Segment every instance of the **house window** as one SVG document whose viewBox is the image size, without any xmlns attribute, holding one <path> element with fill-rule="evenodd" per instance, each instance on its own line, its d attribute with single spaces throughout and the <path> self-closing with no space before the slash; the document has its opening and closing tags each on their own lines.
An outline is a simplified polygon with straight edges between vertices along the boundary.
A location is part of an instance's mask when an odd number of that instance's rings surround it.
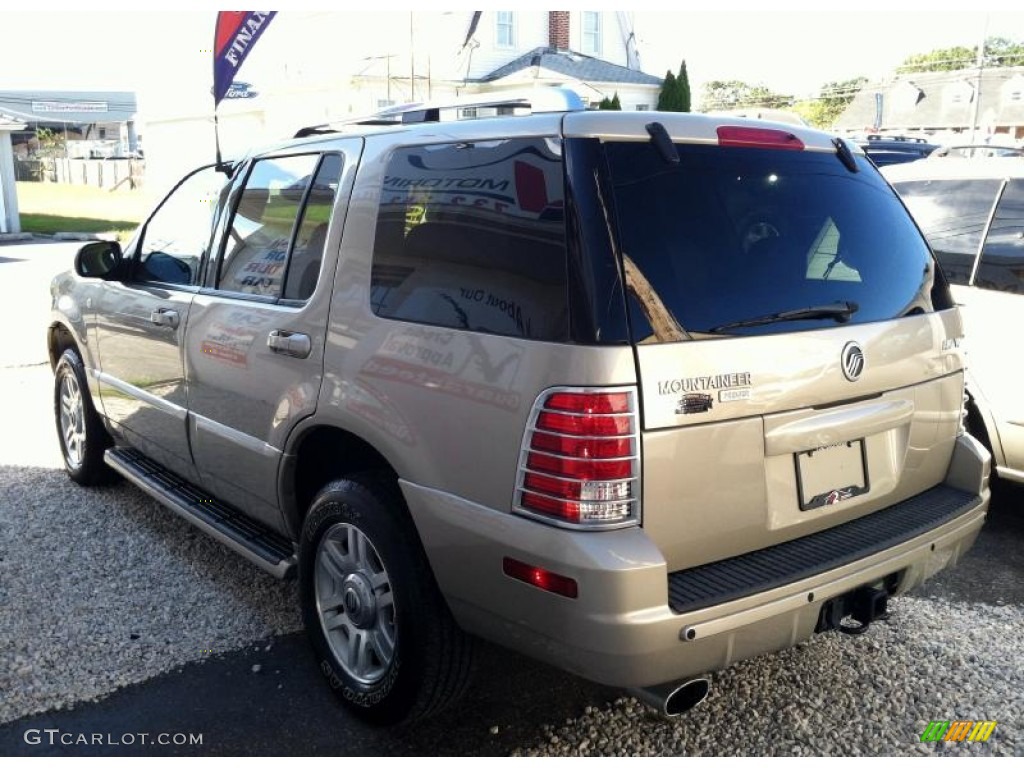
<svg viewBox="0 0 1024 768">
<path fill-rule="evenodd" d="M 395 101 L 391 99 L 377 99 L 377 109 L 384 109 L 395 105 Z"/>
<path fill-rule="evenodd" d="M 496 43 L 498 47 L 515 47 L 514 13 L 510 11 L 498 11 L 496 14 Z"/>
<path fill-rule="evenodd" d="M 601 21 L 599 12 L 588 12 L 584 11 L 582 14 L 582 51 L 587 54 L 600 55 L 601 51 Z"/>
<path fill-rule="evenodd" d="M 1013 91 L 1009 93 L 1009 101 L 1018 102 L 1024 100 L 1024 92 L 1020 91 Z"/>
<path fill-rule="evenodd" d="M 635 111 L 647 111 L 651 108 L 649 104 L 636 104 L 635 107 Z"/>
</svg>

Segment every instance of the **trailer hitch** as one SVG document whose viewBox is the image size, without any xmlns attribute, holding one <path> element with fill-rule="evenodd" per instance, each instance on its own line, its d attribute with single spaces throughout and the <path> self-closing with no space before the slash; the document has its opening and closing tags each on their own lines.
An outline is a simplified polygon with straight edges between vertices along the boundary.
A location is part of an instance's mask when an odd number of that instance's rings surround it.
<svg viewBox="0 0 1024 768">
<path fill-rule="evenodd" d="M 836 629 L 846 634 L 857 635 L 864 633 L 873 621 L 888 619 L 887 608 L 888 590 L 872 587 L 863 587 L 827 601 L 822 605 L 815 631 L 822 632 Z M 851 619 L 853 623 L 848 623 L 846 619 Z"/>
</svg>

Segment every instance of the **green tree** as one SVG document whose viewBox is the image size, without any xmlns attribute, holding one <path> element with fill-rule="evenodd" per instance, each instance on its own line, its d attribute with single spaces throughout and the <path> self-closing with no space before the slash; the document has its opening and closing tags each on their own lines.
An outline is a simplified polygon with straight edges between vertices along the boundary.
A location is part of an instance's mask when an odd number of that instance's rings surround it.
<svg viewBox="0 0 1024 768">
<path fill-rule="evenodd" d="M 812 126 L 827 129 L 833 125 L 866 82 L 867 78 L 862 76 L 841 81 L 834 81 L 826 83 L 821 87 L 817 98 L 801 101 L 792 105 L 792 110 L 801 116 Z"/>
<path fill-rule="evenodd" d="M 621 111 L 621 104 L 617 92 L 615 92 L 613 98 L 609 99 L 608 97 L 603 98 L 599 103 L 598 108 L 600 110 L 616 110 Z"/>
<path fill-rule="evenodd" d="M 37 129 L 36 136 L 38 143 L 38 148 L 36 154 L 39 157 L 65 157 L 65 139 L 63 134 L 53 130 L 41 127 Z"/>
<path fill-rule="evenodd" d="M 702 97 L 702 111 L 717 111 L 757 107 L 783 109 L 792 106 L 795 101 L 794 96 L 777 93 L 762 84 L 753 85 L 738 80 L 712 81 L 705 84 Z"/>
<path fill-rule="evenodd" d="M 897 73 L 902 74 L 922 72 L 948 71 L 971 68 L 977 66 L 977 47 L 954 46 L 956 47 L 936 49 L 926 53 L 914 54 L 906 58 L 897 69 Z M 1006 67 L 1024 65 L 1024 43 L 1000 37 L 991 37 L 986 39 L 984 48 L 983 63 L 985 67 Z"/>
<path fill-rule="evenodd" d="M 685 60 L 683 60 L 680 69 L 678 77 L 676 79 L 676 87 L 679 93 L 680 111 L 687 112 L 691 112 L 691 92 Z"/>
<path fill-rule="evenodd" d="M 677 90 L 676 85 L 676 75 L 672 72 L 668 70 L 663 81 L 656 107 L 658 111 L 678 111 L 675 107 L 675 102 Z"/>
</svg>

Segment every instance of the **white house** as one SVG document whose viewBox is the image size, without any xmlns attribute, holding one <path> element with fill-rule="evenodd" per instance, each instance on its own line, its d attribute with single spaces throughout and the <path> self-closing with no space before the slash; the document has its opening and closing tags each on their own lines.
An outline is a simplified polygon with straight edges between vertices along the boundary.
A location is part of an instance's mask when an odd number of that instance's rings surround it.
<svg viewBox="0 0 1024 768">
<path fill-rule="evenodd" d="M 287 57 L 276 55 L 268 37 L 248 61 L 240 79 L 253 82 L 258 97 L 224 100 L 218 111 L 222 147 L 227 157 L 256 145 L 292 135 L 301 127 L 372 114 L 387 106 L 413 101 L 443 101 L 452 97 L 537 86 L 561 85 L 575 90 L 588 105 L 618 94 L 623 110 L 654 109 L 662 80 L 642 72 L 627 15 L 616 11 L 518 11 L 382 12 L 360 14 L 358 26 L 351 23 L 351 14 L 280 15 L 274 20 L 277 45 L 288 51 Z M 146 114 L 147 182 L 164 187 L 189 169 L 213 158 L 212 105 L 206 112 L 201 105 L 187 113 Z"/>
</svg>

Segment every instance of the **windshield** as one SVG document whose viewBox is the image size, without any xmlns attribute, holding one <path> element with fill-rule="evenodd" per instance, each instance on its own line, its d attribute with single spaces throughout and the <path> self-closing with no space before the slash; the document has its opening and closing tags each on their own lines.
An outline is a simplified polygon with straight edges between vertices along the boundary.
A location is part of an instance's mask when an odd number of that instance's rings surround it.
<svg viewBox="0 0 1024 768">
<path fill-rule="evenodd" d="M 606 143 L 634 339 L 641 342 L 672 341 L 706 336 L 767 334 L 879 321 L 951 307 L 947 285 L 936 272 L 929 249 L 895 194 L 863 157 L 857 157 L 858 173 L 851 173 L 834 153 L 676 144 L 680 163 L 668 164 L 650 143 Z M 794 315 L 793 311 L 832 306 L 857 306 L 855 313 L 815 311 Z"/>
</svg>

